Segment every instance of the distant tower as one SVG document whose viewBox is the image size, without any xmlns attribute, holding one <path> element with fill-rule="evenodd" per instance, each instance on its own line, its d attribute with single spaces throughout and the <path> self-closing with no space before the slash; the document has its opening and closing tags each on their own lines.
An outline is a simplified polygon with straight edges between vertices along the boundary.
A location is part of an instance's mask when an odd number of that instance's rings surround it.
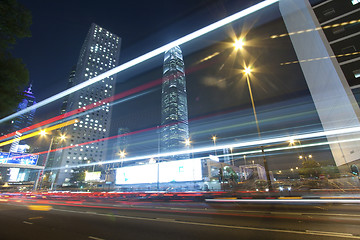
<svg viewBox="0 0 360 240">
<path fill-rule="evenodd" d="M 36 109 L 34 109 L 29 112 L 21 115 L 17 117 L 12 121 L 11 122 L 11 132 L 15 132 L 19 130 L 23 129 L 31 125 L 33 125 L 32 124 Z M 17 112 L 22 110 L 35 104 L 36 104 L 35 98 L 32 92 L 32 85 L 31 83 L 27 90 L 23 91 L 24 98 L 19 104 L 17 110 Z M 11 144 L 9 152 L 17 152 L 17 149 L 20 141 L 18 139 L 22 134 L 18 132 L 17 132 L 14 138 L 17 139 Z"/>
<path fill-rule="evenodd" d="M 91 26 L 81 49 L 73 80 L 72 85 L 77 85 L 103 73 L 117 66 L 119 61 L 121 38 L 101 27 L 93 23 Z M 66 144 L 71 146 L 108 137 L 110 128 L 111 108 L 108 103 L 97 110 L 86 112 L 77 117 L 79 123 L 63 128 L 64 134 L 66 131 Z M 97 162 L 105 160 L 107 145 L 106 140 L 63 150 L 61 154 L 60 164 L 61 168 L 55 184 L 60 185 L 69 180 L 71 173 L 71 169 L 67 166 L 87 163 L 89 160 Z M 113 96 L 115 84 L 115 77 L 111 76 L 78 91 L 70 95 L 66 106 L 66 113 L 78 109 L 79 109 L 107 98 Z"/>
<path fill-rule="evenodd" d="M 185 145 L 184 141 L 189 138 L 188 121 L 187 96 L 186 87 L 186 82 L 184 68 L 184 63 L 180 47 L 176 46 L 165 52 L 163 70 L 162 97 L 162 102 L 161 123 L 162 127 L 160 131 L 160 148 L 161 152 L 170 152 L 183 150 L 189 148 Z M 181 159 L 188 158 L 189 154 L 179 155 L 165 158 L 167 159 Z"/>
<path fill-rule="evenodd" d="M 45 168 L 55 168 L 60 166 L 61 162 L 62 154 L 62 150 L 59 150 L 54 152 L 50 152 L 47 161 Z M 67 128 L 65 127 L 63 128 L 57 129 L 53 135 L 54 136 L 55 136 L 53 140 L 52 149 L 55 149 L 60 148 L 66 146 L 66 142 L 62 141 L 59 137 L 62 135 L 67 136 Z M 74 83 L 76 68 L 76 66 L 73 66 L 70 72 L 67 85 L 67 89 L 73 87 Z M 60 115 L 65 114 L 68 106 L 69 100 L 69 96 L 66 96 L 63 100 L 60 111 Z M 53 182 L 59 170 L 52 170 L 52 173 L 51 177 L 53 178 L 52 181 Z"/>
<path fill-rule="evenodd" d="M 67 85 L 67 89 L 71 88 L 72 86 L 73 88 L 74 83 L 76 70 L 76 66 L 73 66 L 71 71 L 70 72 L 68 81 Z M 66 113 L 67 105 L 68 107 L 69 96 L 67 96 L 63 101 L 61 108 L 60 114 L 62 114 Z"/>
</svg>

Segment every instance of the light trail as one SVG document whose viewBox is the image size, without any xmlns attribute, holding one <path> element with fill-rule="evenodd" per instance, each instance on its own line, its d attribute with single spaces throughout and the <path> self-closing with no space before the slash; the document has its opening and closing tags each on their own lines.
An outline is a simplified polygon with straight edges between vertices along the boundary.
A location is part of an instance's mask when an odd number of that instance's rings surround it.
<svg viewBox="0 0 360 240">
<path fill-rule="evenodd" d="M 260 140 L 248 142 L 243 142 L 234 144 L 218 145 L 215 146 L 198 148 L 173 152 L 145 155 L 128 158 L 115 159 L 111 160 L 93 163 L 86 164 L 70 165 L 67 167 L 62 167 L 49 169 L 49 170 L 56 169 L 67 168 L 82 167 L 98 165 L 103 165 L 107 164 L 134 161 L 142 161 L 153 158 L 155 159 L 165 157 L 177 155 L 181 155 L 195 153 L 211 152 L 211 151 L 228 148 L 250 147 L 257 146 L 262 146 L 277 143 L 282 143 L 290 141 L 292 139 L 309 139 L 321 137 L 325 137 L 334 136 L 342 134 L 351 134 L 360 132 L 360 127 L 354 127 L 350 128 L 326 131 L 304 134 L 274 138 Z M 336 143 L 356 141 L 360 141 L 360 138 L 349 139 L 329 142 L 328 141 L 324 142 L 310 144 L 306 144 L 299 146 L 291 146 L 278 148 L 268 149 L 264 149 L 265 152 L 279 151 L 281 150 L 310 147 L 325 145 Z M 108 140 L 109 138 L 106 138 L 93 141 L 86 143 L 79 144 L 74 146 L 68 146 L 63 148 L 57 149 L 51 151 L 56 151 L 88 144 L 93 142 L 100 141 Z M 254 150 L 245 152 L 233 154 L 234 155 L 245 155 L 257 153 L 261 153 L 261 150 Z M 226 155 L 218 155 L 218 157 L 231 156 L 231 153 Z M 198 159 L 203 159 L 208 157 L 195 158 Z M 35 153 L 40 154 L 47 153 L 47 152 Z M 110 138 L 118 137 L 119 136 L 114 136 Z M 147 131 L 145 129 L 139 131 Z"/>
<path fill-rule="evenodd" d="M 329 25 L 327 25 L 323 27 L 319 27 L 310 29 L 302 30 L 294 32 L 277 35 L 273 35 L 269 37 L 272 39 L 280 38 L 293 35 L 301 34 L 309 32 L 318 31 L 322 29 L 336 28 L 336 27 L 348 25 L 358 23 L 360 23 L 360 19 L 356 19 L 351 21 L 345 22 Z"/>
<path fill-rule="evenodd" d="M 353 53 L 342 54 L 329 56 L 316 58 L 301 60 L 297 61 L 293 61 L 282 63 L 280 63 L 281 66 L 286 65 L 299 63 L 306 62 L 316 61 L 328 59 L 333 58 L 349 56 L 359 55 L 360 53 L 360 52 L 351 52 Z"/>
<path fill-rule="evenodd" d="M 41 131 L 43 131 L 41 130 L 40 130 L 20 137 L 3 142 L 0 143 L 0 147 L 3 146 L 10 144 L 15 141 L 18 141 L 30 138 L 36 136 L 40 135 Z M 66 126 L 71 125 L 77 122 L 78 120 L 76 119 L 74 119 L 60 124 L 54 125 L 56 126 L 49 127 L 45 129 L 42 129 L 46 131 L 50 131 L 58 129 Z"/>
<path fill-rule="evenodd" d="M 79 115 L 89 111 L 90 110 L 96 110 L 106 104 L 114 103 L 115 104 L 123 102 L 118 100 L 131 96 L 134 98 L 132 95 L 137 94 L 149 89 L 153 88 L 162 84 L 162 78 L 159 78 L 150 82 L 134 88 L 125 91 L 117 94 L 113 96 L 103 99 L 91 104 L 82 107 L 49 119 L 33 125 L 17 131 L 8 134 L 0 137 L 0 141 L 14 136 L 16 135 L 16 132 L 23 133 L 49 124 L 58 121 L 68 118 L 75 115 L 78 117 Z M 203 64 L 202 65 L 198 65 L 187 70 L 185 73 L 188 74 L 195 72 L 207 66 Z"/>
<path fill-rule="evenodd" d="M 110 70 L 95 77 L 57 94 L 27 108 L 10 115 L 0 120 L 0 124 L 33 110 L 39 108 L 64 97 L 68 95 L 93 84 L 106 78 L 130 68 L 134 66 L 150 59 L 161 54 L 167 50 L 179 45 L 181 45 L 195 39 L 215 30 L 226 25 L 267 7 L 279 1 L 280 0 L 266 0 L 250 7 L 225 18 L 207 26 L 169 43 L 138 57 Z"/>
</svg>

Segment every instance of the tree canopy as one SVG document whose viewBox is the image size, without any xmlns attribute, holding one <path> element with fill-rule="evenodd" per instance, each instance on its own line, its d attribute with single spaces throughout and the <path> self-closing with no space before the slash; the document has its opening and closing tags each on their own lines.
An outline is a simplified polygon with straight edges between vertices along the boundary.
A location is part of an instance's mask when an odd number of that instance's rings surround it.
<svg viewBox="0 0 360 240">
<path fill-rule="evenodd" d="M 32 20 L 31 13 L 15 0 L 2 0 L 0 3 L 0 75 L 0 117 L 4 117 L 14 111 L 19 103 L 23 99 L 22 93 L 29 81 L 29 73 L 21 59 L 13 57 L 10 51 L 18 39 L 31 36 L 30 27 Z"/>
</svg>

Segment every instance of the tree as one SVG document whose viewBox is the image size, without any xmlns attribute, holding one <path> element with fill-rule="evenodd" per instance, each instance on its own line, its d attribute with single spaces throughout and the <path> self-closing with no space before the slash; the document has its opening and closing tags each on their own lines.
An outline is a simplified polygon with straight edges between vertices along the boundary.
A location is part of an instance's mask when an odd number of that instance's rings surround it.
<svg viewBox="0 0 360 240">
<path fill-rule="evenodd" d="M 74 168 L 70 178 L 70 182 L 79 185 L 85 181 L 85 169 L 83 168 L 76 168 L 75 170 Z"/>
<path fill-rule="evenodd" d="M 17 39 L 31 36 L 30 27 L 32 20 L 31 13 L 27 10 L 15 0 L 2 0 L 0 3 L 0 75 L 0 117 L 4 117 L 14 111 L 14 110 L 23 98 L 22 93 L 29 81 L 29 73 L 21 59 L 14 58 L 10 52 Z"/>
<path fill-rule="evenodd" d="M 318 178 L 319 176 L 322 172 L 320 164 L 316 161 L 312 159 L 308 159 L 308 160 L 302 162 L 302 166 L 299 170 L 299 173 L 302 177 L 307 178 Z"/>
</svg>

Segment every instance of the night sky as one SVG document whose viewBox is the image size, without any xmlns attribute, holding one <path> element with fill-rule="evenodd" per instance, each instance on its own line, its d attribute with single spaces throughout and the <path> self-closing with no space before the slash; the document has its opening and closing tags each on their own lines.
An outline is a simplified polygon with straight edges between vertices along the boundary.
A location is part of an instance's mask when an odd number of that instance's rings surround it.
<svg viewBox="0 0 360 240">
<path fill-rule="evenodd" d="M 231 0 L 216 0 L 132 1 L 48 1 L 34 0 L 30 1 L 18 0 L 33 13 L 33 23 L 31 27 L 32 37 L 20 40 L 14 47 L 14 56 L 22 58 L 30 73 L 30 80 L 33 84 L 33 90 L 38 102 L 65 90 L 70 70 L 77 62 L 80 50 L 91 23 L 95 23 L 101 26 L 122 38 L 122 43 L 120 55 L 120 64 L 128 61 L 147 52 L 261 1 L 257 0 L 243 0 L 239 1 Z M 238 75 L 228 76 L 228 71 L 216 71 L 222 68 L 222 63 L 227 61 L 228 53 L 223 53 L 209 62 L 207 68 L 186 75 L 187 80 L 189 111 L 189 118 L 193 119 L 229 112 L 250 109 L 248 93 L 244 81 L 240 82 Z M 288 97 L 296 98 L 308 92 L 299 67 L 294 65 L 283 71 L 268 71 L 279 68 L 279 63 L 285 60 L 294 60 L 295 56 L 290 46 L 288 37 L 275 44 L 270 43 L 250 50 L 256 57 L 257 64 L 263 67 L 262 83 L 254 86 L 258 90 L 253 93 L 258 105 L 284 100 Z M 117 128 L 127 127 L 132 131 L 159 125 L 160 113 L 160 86 L 144 97 L 114 106 L 113 113 L 111 135 L 116 135 Z M 143 74 L 127 79 L 132 81 L 118 82 L 116 89 L 117 93 L 156 79 L 162 76 L 161 60 L 156 66 Z M 184 59 L 186 68 L 192 68 L 201 59 L 219 50 L 222 45 L 215 42 L 200 52 L 190 52 L 186 48 Z M 272 34 L 284 33 L 286 29 L 280 25 L 265 25 L 261 31 L 264 35 L 254 34 L 251 38 L 263 38 Z M 36 122 L 59 114 L 58 105 L 49 112 L 47 107 L 37 110 Z M 249 25 L 256 24 L 262 21 L 259 17 L 252 20 Z M 222 39 L 228 42 L 232 39 Z M 263 15 L 264 20 L 269 18 Z M 206 134 L 205 139 L 210 138 Z M 274 15 L 280 14 L 275 11 Z M 190 131 L 192 126 L 190 122 Z"/>
<path fill-rule="evenodd" d="M 33 84 L 33 90 L 38 100 L 42 100 L 65 89 L 68 76 L 72 66 L 76 64 L 81 47 L 91 23 L 93 22 L 116 34 L 122 38 L 122 45 L 120 57 L 120 62 L 125 62 L 146 52 L 222 18 L 238 9 L 245 8 L 250 3 L 255 3 L 260 1 L 241 1 L 241 4 L 233 4 L 240 1 L 219 1 L 209 0 L 195 1 L 191 0 L 171 1 L 158 0 L 154 1 L 87 1 L 50 1 L 34 0 L 30 1 L 20 0 L 18 1 L 33 13 L 33 23 L 31 27 L 32 37 L 20 40 L 14 47 L 14 56 L 22 58 L 30 73 L 30 80 Z"/>
<path fill-rule="evenodd" d="M 14 55 L 23 59 L 30 72 L 30 80 L 33 84 L 33 90 L 38 102 L 64 90 L 72 66 L 76 64 L 81 47 L 91 23 L 95 23 L 116 34 L 122 38 L 122 43 L 120 57 L 120 64 L 128 61 L 147 52 L 223 18 L 261 1 L 233 1 L 204 0 L 200 1 L 187 0 L 177 1 L 149 1 L 101 1 L 69 1 L 53 2 L 36 0 L 30 1 L 18 0 L 31 11 L 33 16 L 32 37 L 20 40 L 14 48 Z M 227 52 L 208 63 L 213 65 L 187 76 L 189 112 L 190 118 L 197 117 L 230 108 L 237 107 L 238 103 L 248 104 L 246 88 L 236 85 L 237 80 L 231 79 L 223 69 L 219 75 L 216 71 L 227 58 Z M 146 97 L 113 108 L 113 134 L 118 127 L 129 125 L 130 129 L 139 129 L 159 124 L 160 104 L 160 94 L 159 89 Z M 127 83 L 118 83 L 116 89 L 117 93 L 162 76 L 162 68 L 160 59 L 150 71 L 134 78 L 129 78 Z M 182 47 L 184 52 L 185 68 L 192 68 L 195 63 L 223 46 L 210 46 L 201 53 L 191 53 Z M 60 101 L 56 104 L 36 110 L 35 121 L 39 121 L 59 114 Z M 278 46 L 266 45 L 256 46 L 257 50 L 255 54 L 259 56 L 263 53 L 272 55 L 271 51 L 276 52 L 276 61 L 287 59 L 283 56 L 289 54 L 288 48 L 284 55 Z M 288 94 L 294 90 L 293 86 L 280 88 L 270 81 L 263 82 L 262 90 L 268 93 L 276 89 L 275 94 L 282 91 Z M 248 25 L 257 24 L 279 15 L 278 11 L 270 11 L 267 16 L 254 17 Z M 270 34 L 282 33 L 287 30 L 281 26 L 277 29 L 273 27 L 265 27 L 264 37 Z M 261 66 L 271 69 L 270 61 L 262 61 Z M 267 79 L 280 78 L 268 74 Z M 144 119 L 144 115 L 148 117 L 146 123 L 140 123 Z M 304 89 L 304 85 L 300 83 L 300 91 Z M 260 91 L 258 96 L 267 96 Z M 228 42 L 232 39 L 220 39 Z M 239 34 L 241 26 L 236 29 Z M 125 81 L 118 78 L 118 82 Z M 137 111 L 128 111 L 135 108 Z M 244 103 L 241 99 L 247 99 Z"/>
</svg>

